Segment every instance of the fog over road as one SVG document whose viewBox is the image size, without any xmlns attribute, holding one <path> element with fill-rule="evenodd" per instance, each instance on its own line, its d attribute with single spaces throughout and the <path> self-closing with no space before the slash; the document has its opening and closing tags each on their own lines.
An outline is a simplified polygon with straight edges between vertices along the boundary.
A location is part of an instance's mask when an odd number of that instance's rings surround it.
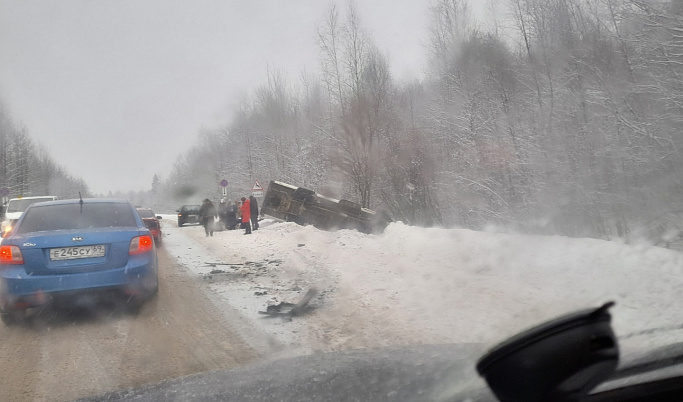
<svg viewBox="0 0 683 402">
<path fill-rule="evenodd" d="M 182 266 L 172 261 L 165 247 L 158 249 L 160 286 L 158 298 L 146 305 L 138 316 L 130 316 L 110 308 L 103 308 L 94 313 L 45 311 L 39 314 L 27 325 L 10 327 L 0 326 L 0 400 L 15 401 L 65 401 L 205 371 L 239 366 L 257 358 L 258 354 L 240 339 L 216 310 Z"/>
</svg>

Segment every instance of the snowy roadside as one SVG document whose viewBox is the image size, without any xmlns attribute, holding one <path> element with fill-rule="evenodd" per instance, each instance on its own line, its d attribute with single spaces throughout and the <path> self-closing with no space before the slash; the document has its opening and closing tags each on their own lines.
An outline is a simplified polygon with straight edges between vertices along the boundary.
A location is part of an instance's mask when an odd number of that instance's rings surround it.
<svg viewBox="0 0 683 402">
<path fill-rule="evenodd" d="M 275 258 L 270 259 L 236 241 L 244 231 L 216 232 L 214 237 L 206 237 L 201 226 L 186 226 L 179 228 L 175 222 L 175 215 L 162 215 L 163 246 L 169 253 L 174 258 L 205 284 L 218 308 L 224 312 L 225 318 L 235 331 L 239 333 L 250 346 L 259 351 L 266 357 L 288 357 L 313 352 L 308 345 L 305 320 L 288 321 L 280 318 L 267 318 L 257 312 L 266 309 L 269 300 L 274 303 L 277 297 L 291 296 L 295 299 L 299 297 L 300 290 L 287 289 L 286 285 L 278 286 L 275 273 L 269 272 L 279 264 Z"/>
<path fill-rule="evenodd" d="M 681 324 L 678 297 L 683 288 L 683 256 L 678 252 L 652 247 L 638 247 L 591 239 L 496 234 L 464 230 L 409 227 L 399 223 L 391 224 L 382 235 L 368 235 L 348 230 L 325 232 L 314 228 L 264 220 L 260 230 L 246 237 L 240 231 L 216 232 L 214 237 L 205 237 L 202 227 L 176 227 L 173 214 L 164 217 L 165 246 L 178 261 L 203 279 L 208 289 L 255 327 L 268 334 L 273 349 L 287 355 L 353 348 L 463 342 L 496 342 L 529 326 L 563 313 L 615 300 L 614 327 L 619 336 L 655 327 Z M 310 314 L 287 321 L 280 318 L 265 318 L 257 312 L 266 309 L 268 303 L 295 302 L 313 285 L 321 292 L 312 302 L 315 308 Z M 206 263 L 237 264 L 211 266 Z"/>
</svg>

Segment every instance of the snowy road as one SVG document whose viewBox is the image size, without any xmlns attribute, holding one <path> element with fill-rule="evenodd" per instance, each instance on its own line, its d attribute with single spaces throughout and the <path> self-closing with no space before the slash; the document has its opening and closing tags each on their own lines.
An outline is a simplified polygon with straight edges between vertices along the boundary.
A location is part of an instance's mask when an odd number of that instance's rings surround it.
<svg viewBox="0 0 683 402">
<path fill-rule="evenodd" d="M 235 367 L 256 359 L 259 355 L 241 340 L 225 321 L 215 319 L 221 315 L 182 266 L 177 265 L 168 255 L 165 248 L 159 250 L 160 266 L 160 292 L 158 298 L 146 306 L 137 318 L 115 313 L 106 309 L 101 312 L 102 316 L 82 313 L 65 317 L 56 317 L 47 313 L 39 314 L 30 325 L 23 327 L 0 327 L 0 401 L 62 401 L 99 394 L 106 392 L 210 370 Z"/>
</svg>

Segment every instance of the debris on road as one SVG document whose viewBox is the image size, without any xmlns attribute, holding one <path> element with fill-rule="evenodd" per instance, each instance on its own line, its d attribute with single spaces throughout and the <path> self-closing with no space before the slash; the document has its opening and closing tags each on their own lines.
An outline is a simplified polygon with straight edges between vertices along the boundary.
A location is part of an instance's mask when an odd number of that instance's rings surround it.
<svg viewBox="0 0 683 402">
<path fill-rule="evenodd" d="M 213 262 L 206 262 L 204 263 L 208 266 L 214 267 L 219 265 L 224 266 L 243 265 L 245 264 L 243 263 L 231 263 Z"/>
<path fill-rule="evenodd" d="M 269 305 L 265 311 L 259 311 L 259 314 L 267 315 L 271 317 L 275 317 L 279 316 L 285 318 L 290 319 L 295 316 L 301 315 L 310 310 L 312 308 L 308 305 L 312 298 L 316 296 L 318 292 L 316 288 L 310 288 L 301 300 L 295 304 L 287 302 L 281 302 L 276 305 Z"/>
</svg>

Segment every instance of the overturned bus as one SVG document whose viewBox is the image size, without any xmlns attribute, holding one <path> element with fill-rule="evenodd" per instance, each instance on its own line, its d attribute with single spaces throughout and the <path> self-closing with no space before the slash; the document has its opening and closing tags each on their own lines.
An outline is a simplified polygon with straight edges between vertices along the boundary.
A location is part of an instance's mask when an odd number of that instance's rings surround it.
<svg viewBox="0 0 683 402">
<path fill-rule="evenodd" d="M 365 233 L 381 232 L 392 221 L 386 213 L 379 213 L 362 207 L 358 204 L 347 200 L 338 200 L 323 196 L 311 190 L 276 181 L 270 181 L 261 209 L 261 213 L 286 221 L 290 221 L 303 225 L 309 224 L 324 230 L 349 229 L 355 229 Z"/>
</svg>

